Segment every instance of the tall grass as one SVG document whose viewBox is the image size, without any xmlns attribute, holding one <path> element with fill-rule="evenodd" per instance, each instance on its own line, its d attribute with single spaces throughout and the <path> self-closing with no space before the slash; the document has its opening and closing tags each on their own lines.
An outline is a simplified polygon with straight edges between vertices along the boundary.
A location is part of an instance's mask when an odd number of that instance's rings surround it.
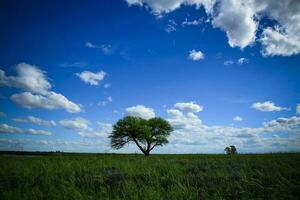
<svg viewBox="0 0 300 200">
<path fill-rule="evenodd" d="M 139 155 L 58 154 L 48 155 L 9 155 L 1 154 L 0 159 L 0 199 L 69 199 L 117 199 L 136 200 L 147 199 L 151 200 L 198 199 L 300 199 L 300 154 L 276 154 L 254 155 L 154 155 L 147 157 Z"/>
</svg>

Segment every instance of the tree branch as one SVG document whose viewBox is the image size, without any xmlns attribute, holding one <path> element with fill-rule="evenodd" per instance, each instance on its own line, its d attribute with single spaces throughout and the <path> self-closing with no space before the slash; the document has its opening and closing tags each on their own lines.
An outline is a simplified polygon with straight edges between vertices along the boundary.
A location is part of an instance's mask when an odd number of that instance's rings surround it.
<svg viewBox="0 0 300 200">
<path fill-rule="evenodd" d="M 133 140 L 135 143 L 144 154 L 146 154 L 146 152 L 143 148 L 138 142 L 136 139 L 133 139 Z"/>
<path fill-rule="evenodd" d="M 150 148 L 149 153 L 156 145 L 157 147 L 158 143 L 156 143 Z"/>
</svg>

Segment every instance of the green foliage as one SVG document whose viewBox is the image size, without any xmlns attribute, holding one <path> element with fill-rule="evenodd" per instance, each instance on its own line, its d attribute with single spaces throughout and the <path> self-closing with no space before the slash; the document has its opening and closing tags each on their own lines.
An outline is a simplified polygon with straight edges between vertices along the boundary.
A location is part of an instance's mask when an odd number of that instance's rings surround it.
<svg viewBox="0 0 300 200">
<path fill-rule="evenodd" d="M 237 154 L 237 150 L 235 146 L 233 145 L 230 146 L 225 148 L 224 151 L 227 152 L 225 153 L 229 155 L 236 154 Z"/>
<path fill-rule="evenodd" d="M 238 155 L 234 156 L 218 155 L 153 155 L 147 158 L 140 155 L 77 154 L 21 155 L 0 155 L 0 199 L 20 199 L 24 200 L 47 199 L 74 199 L 131 200 L 153 200 L 170 199 L 175 200 L 188 199 L 192 200 L 198 199 L 300 199 L 300 154 L 292 154 Z"/>
<path fill-rule="evenodd" d="M 112 148 L 119 149 L 123 147 L 126 144 L 130 142 L 134 142 L 145 155 L 149 155 L 150 151 L 157 146 L 161 146 L 168 143 L 167 138 L 173 130 L 170 124 L 165 120 L 161 118 L 154 118 L 147 120 L 140 118 L 131 116 L 127 116 L 121 119 L 115 124 L 114 124 L 112 133 L 109 137 L 111 140 L 111 144 Z"/>
</svg>

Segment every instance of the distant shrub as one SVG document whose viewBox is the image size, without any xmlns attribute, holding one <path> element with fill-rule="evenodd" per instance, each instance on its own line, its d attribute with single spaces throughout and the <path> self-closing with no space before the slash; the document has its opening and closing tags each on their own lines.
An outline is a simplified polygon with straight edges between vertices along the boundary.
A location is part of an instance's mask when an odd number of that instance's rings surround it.
<svg viewBox="0 0 300 200">
<path fill-rule="evenodd" d="M 227 153 L 226 154 L 230 155 L 235 154 L 237 154 L 237 150 L 235 146 L 233 145 L 227 147 L 223 150 Z"/>
</svg>

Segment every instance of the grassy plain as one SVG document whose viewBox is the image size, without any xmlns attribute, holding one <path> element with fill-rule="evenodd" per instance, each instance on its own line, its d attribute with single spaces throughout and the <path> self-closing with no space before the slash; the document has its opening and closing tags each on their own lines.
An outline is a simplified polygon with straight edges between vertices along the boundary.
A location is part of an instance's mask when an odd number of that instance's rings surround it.
<svg viewBox="0 0 300 200">
<path fill-rule="evenodd" d="M 23 200 L 48 199 L 63 199 L 70 200 L 91 199 L 89 200 L 99 199 L 152 200 L 225 199 L 300 199 L 300 153 L 280 154 L 269 154 L 227 155 L 152 155 L 146 158 L 142 155 L 126 154 L 83 154 L 39 153 L 16 154 L 1 152 L 0 157 L 0 199 L 19 199 Z"/>
</svg>

